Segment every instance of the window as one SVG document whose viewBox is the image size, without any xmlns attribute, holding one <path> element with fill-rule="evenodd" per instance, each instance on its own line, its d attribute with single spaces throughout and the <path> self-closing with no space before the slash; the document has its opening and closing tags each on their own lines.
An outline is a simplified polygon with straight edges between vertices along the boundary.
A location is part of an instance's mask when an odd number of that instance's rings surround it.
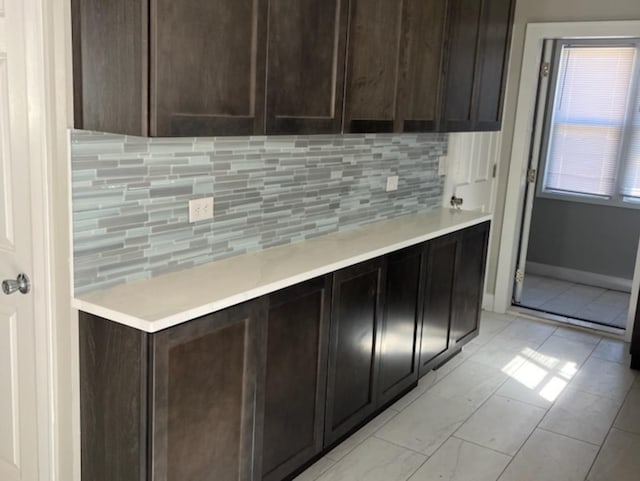
<svg viewBox="0 0 640 481">
<path fill-rule="evenodd" d="M 553 68 L 555 75 L 551 88 L 554 95 L 548 107 L 543 155 L 543 174 L 539 196 L 569 198 L 600 203 L 629 206 L 636 201 L 640 208 L 640 99 L 639 88 L 640 40 L 586 41 L 557 41 Z"/>
</svg>

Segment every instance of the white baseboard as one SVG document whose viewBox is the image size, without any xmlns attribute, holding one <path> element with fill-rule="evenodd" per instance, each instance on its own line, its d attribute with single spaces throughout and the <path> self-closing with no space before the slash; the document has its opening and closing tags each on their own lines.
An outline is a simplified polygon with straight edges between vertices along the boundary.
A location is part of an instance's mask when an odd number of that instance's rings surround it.
<svg viewBox="0 0 640 481">
<path fill-rule="evenodd" d="M 567 281 L 626 292 L 631 292 L 632 280 L 572 269 L 533 262 L 526 262 L 526 273 L 550 277 Z"/>
<path fill-rule="evenodd" d="M 494 310 L 494 306 L 495 296 L 486 292 L 485 291 L 483 298 L 482 309 L 488 311 L 493 312 Z"/>
</svg>

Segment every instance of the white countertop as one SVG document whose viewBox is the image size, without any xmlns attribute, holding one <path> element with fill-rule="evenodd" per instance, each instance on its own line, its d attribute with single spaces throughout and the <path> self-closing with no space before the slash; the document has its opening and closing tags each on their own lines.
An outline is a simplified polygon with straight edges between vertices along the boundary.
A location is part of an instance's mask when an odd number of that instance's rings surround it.
<svg viewBox="0 0 640 481">
<path fill-rule="evenodd" d="M 151 278 L 79 295 L 73 302 L 74 308 L 147 332 L 155 332 L 325 274 L 489 220 L 491 215 L 481 213 L 441 208 L 422 214 L 410 215 L 374 223 L 343 232 L 337 232 L 301 242 L 238 256 Z"/>
</svg>

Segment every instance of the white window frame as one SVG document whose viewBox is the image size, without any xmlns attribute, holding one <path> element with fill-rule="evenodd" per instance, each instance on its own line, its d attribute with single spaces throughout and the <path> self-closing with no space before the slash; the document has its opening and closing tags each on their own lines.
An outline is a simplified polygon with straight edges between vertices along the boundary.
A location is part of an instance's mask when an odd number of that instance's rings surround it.
<svg viewBox="0 0 640 481">
<path fill-rule="evenodd" d="M 634 114 L 636 106 L 636 95 L 640 86 L 640 38 L 609 37 L 600 39 L 586 38 L 556 39 L 553 47 L 552 72 L 552 80 L 549 91 L 546 107 L 543 136 L 541 141 L 539 171 L 536 188 L 536 197 L 571 202 L 635 209 L 640 209 L 640 199 L 628 198 L 621 194 L 623 177 L 621 173 L 624 169 L 624 152 L 629 149 L 631 124 L 629 120 Z M 615 193 L 612 197 L 550 190 L 544 190 L 544 180 L 546 173 L 551 132 L 550 125 L 552 120 L 558 80 L 558 73 L 562 47 L 566 45 L 603 46 L 634 46 L 637 50 L 637 54 L 633 68 L 631 90 L 633 98 L 628 104 L 625 119 L 625 126 L 622 138 L 616 171 Z"/>
</svg>

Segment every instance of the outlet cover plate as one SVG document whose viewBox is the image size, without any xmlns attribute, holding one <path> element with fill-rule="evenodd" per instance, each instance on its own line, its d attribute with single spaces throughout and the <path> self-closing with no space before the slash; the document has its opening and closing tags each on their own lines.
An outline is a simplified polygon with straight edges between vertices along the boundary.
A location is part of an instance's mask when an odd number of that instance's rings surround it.
<svg viewBox="0 0 640 481">
<path fill-rule="evenodd" d="M 214 218 L 213 217 L 213 213 L 214 201 L 213 197 L 206 197 L 208 198 L 194 199 L 189 201 L 189 222 L 192 223 L 210 219 Z"/>
<path fill-rule="evenodd" d="M 399 189 L 398 188 L 399 176 L 395 175 L 397 176 L 391 176 L 387 178 L 386 189 L 387 192 L 395 191 Z"/>
</svg>

